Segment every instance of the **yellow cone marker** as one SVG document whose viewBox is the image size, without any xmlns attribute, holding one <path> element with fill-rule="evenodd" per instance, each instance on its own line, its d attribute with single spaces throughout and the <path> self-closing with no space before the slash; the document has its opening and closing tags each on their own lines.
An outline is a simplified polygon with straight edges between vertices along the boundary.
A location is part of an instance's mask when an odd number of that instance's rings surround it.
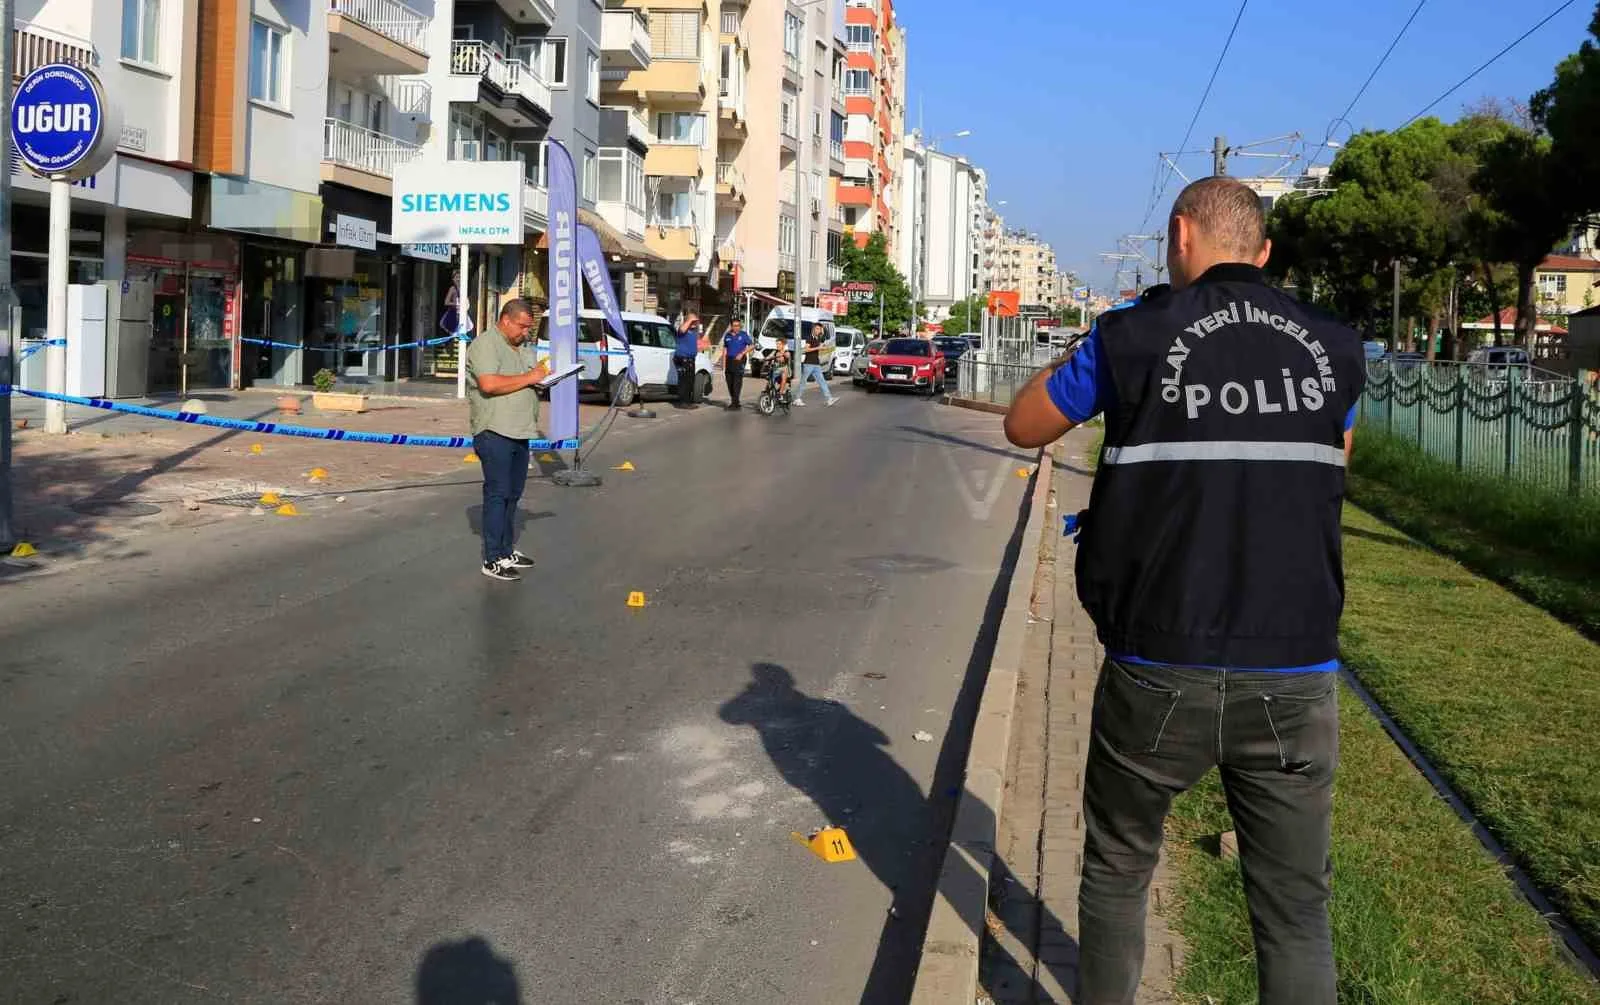
<svg viewBox="0 0 1600 1005">
<path fill-rule="evenodd" d="M 478 459 L 475 453 L 469 452 L 463 459 L 463 463 L 470 464 L 478 463 Z"/>
<path fill-rule="evenodd" d="M 622 464 L 615 466 L 613 470 L 628 472 L 637 470 L 631 461 L 624 461 Z"/>
<path fill-rule="evenodd" d="M 1030 475 L 1030 471 L 1026 468 L 1018 468 L 1015 473 L 1018 478 L 1028 478 Z"/>
<path fill-rule="evenodd" d="M 310 479 L 324 479 L 328 476 L 328 472 L 322 468 L 318 467 L 312 469 L 309 474 Z"/>
<path fill-rule="evenodd" d="M 634 591 L 629 594 L 627 601 L 627 606 L 631 608 L 642 608 L 646 606 L 646 598 L 644 593 L 639 591 Z"/>
<path fill-rule="evenodd" d="M 299 514 L 297 509 L 293 503 L 285 503 L 276 508 L 275 513 L 280 516 L 298 516 Z"/>
<path fill-rule="evenodd" d="M 282 500 L 279 494 L 269 490 L 260 497 L 260 504 L 264 506 L 276 506 L 281 504 Z"/>
<path fill-rule="evenodd" d="M 791 833 L 792 838 L 809 849 L 825 862 L 832 864 L 855 860 L 857 856 L 845 831 L 838 827 L 828 827 L 815 832 L 808 838 L 796 832 Z"/>
<path fill-rule="evenodd" d="M 259 455 L 263 453 L 263 446 L 258 443 L 250 445 L 249 453 L 253 455 Z"/>
<path fill-rule="evenodd" d="M 557 461 L 557 459 L 553 454 L 546 452 L 538 455 L 537 460 L 541 463 L 553 463 Z"/>
<path fill-rule="evenodd" d="M 10 552 L 10 557 L 15 558 L 27 558 L 37 555 L 37 550 L 31 543 L 25 542 L 17 542 Z"/>
</svg>

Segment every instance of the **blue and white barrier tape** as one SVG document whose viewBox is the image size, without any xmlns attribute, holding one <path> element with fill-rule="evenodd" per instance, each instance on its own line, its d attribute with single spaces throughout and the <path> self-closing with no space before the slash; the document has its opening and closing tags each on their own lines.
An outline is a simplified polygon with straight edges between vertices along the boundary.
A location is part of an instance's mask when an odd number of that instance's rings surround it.
<svg viewBox="0 0 1600 1005">
<path fill-rule="evenodd" d="M 59 346 L 65 346 L 67 340 L 63 339 L 54 339 L 37 343 L 25 347 L 17 356 L 17 363 L 25 360 L 34 354 L 48 347 Z"/>
<path fill-rule="evenodd" d="M 211 427 L 265 434 L 348 442 L 459 449 L 472 446 L 471 436 L 428 436 L 412 434 L 371 432 L 287 425 L 261 421 L 233 419 L 110 401 L 105 399 L 73 396 L 0 385 L 0 394 L 14 392 L 31 397 L 117 412 Z M 580 448 L 580 437 L 559 440 L 537 439 L 528 441 L 532 450 L 563 450 Z"/>
<path fill-rule="evenodd" d="M 241 337 L 240 341 L 248 344 L 287 350 L 304 350 L 310 352 L 384 352 L 395 350 L 430 347 L 457 340 L 468 341 L 463 337 L 451 335 L 431 339 L 395 345 L 350 347 L 344 346 L 316 346 L 288 343 L 250 337 Z M 579 348 L 577 352 L 578 356 L 602 356 L 614 358 L 627 358 L 629 354 L 624 350 L 606 350 Z M 538 343 L 538 348 L 545 350 L 550 349 L 549 342 Z"/>
</svg>

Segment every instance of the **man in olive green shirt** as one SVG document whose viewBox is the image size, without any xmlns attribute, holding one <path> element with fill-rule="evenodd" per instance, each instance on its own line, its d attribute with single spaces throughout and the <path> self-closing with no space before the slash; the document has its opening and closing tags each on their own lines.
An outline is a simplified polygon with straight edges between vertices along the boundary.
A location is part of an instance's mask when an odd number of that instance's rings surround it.
<svg viewBox="0 0 1600 1005">
<path fill-rule="evenodd" d="M 538 436 L 539 402 L 533 387 L 550 373 L 546 362 L 537 362 L 532 347 L 527 344 L 544 309 L 520 298 L 507 302 L 500 312 L 497 327 L 472 340 L 466 352 L 467 383 L 474 447 L 483 475 L 482 538 L 485 576 L 504 581 L 520 580 L 519 570 L 531 567 L 534 560 L 514 549 L 517 511 L 525 485 L 530 456 L 529 440 Z"/>
</svg>

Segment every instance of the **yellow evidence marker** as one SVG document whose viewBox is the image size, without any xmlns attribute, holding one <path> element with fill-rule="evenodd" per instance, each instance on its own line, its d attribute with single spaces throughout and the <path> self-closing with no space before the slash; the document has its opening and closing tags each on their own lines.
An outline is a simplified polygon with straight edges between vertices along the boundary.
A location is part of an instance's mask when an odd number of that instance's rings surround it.
<svg viewBox="0 0 1600 1005">
<path fill-rule="evenodd" d="M 627 606 L 631 608 L 642 608 L 646 606 L 646 598 L 644 593 L 640 591 L 632 591 L 627 598 Z"/>
<path fill-rule="evenodd" d="M 259 501 L 262 506 L 277 506 L 281 504 L 282 500 L 279 494 L 274 491 L 268 491 L 261 496 Z"/>
<path fill-rule="evenodd" d="M 24 558 L 33 557 L 38 554 L 36 549 L 31 543 L 25 542 L 17 542 L 9 553 L 9 557 L 16 558 Z"/>
<path fill-rule="evenodd" d="M 275 513 L 280 516 L 298 516 L 299 512 L 293 503 L 284 503 L 276 508 Z"/>
<path fill-rule="evenodd" d="M 613 470 L 628 472 L 637 470 L 631 461 L 624 461 L 622 464 L 615 466 Z"/>
<path fill-rule="evenodd" d="M 838 827 L 827 827 L 814 832 L 808 839 L 797 832 L 791 832 L 792 838 L 809 849 L 825 862 L 831 864 L 855 860 L 857 856 L 845 831 Z"/>
</svg>

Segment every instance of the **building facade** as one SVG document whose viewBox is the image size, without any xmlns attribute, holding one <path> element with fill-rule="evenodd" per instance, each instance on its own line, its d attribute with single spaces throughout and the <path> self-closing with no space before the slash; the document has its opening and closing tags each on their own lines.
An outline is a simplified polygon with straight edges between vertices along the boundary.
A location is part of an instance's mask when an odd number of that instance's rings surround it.
<svg viewBox="0 0 1600 1005">
<path fill-rule="evenodd" d="M 1025 231 L 1016 230 L 1005 233 L 1000 240 L 996 255 L 996 266 L 991 288 L 1018 292 L 1020 303 L 1054 308 L 1059 296 L 1055 254 L 1048 243 Z"/>
<path fill-rule="evenodd" d="M 895 264 L 909 280 L 914 298 L 923 304 L 927 318 L 939 321 L 948 315 L 949 308 L 984 290 L 983 234 L 988 214 L 986 173 L 963 158 L 949 155 L 928 147 L 915 131 L 906 140 L 899 175 L 899 241 L 895 249 Z"/>
<path fill-rule="evenodd" d="M 846 55 L 843 86 L 845 125 L 841 148 L 843 168 L 838 190 L 844 226 L 860 246 L 875 232 L 884 233 L 893 257 L 899 236 L 894 207 L 901 203 L 895 185 L 901 165 L 904 134 L 905 37 L 895 20 L 893 0 L 845 0 Z"/>
</svg>

